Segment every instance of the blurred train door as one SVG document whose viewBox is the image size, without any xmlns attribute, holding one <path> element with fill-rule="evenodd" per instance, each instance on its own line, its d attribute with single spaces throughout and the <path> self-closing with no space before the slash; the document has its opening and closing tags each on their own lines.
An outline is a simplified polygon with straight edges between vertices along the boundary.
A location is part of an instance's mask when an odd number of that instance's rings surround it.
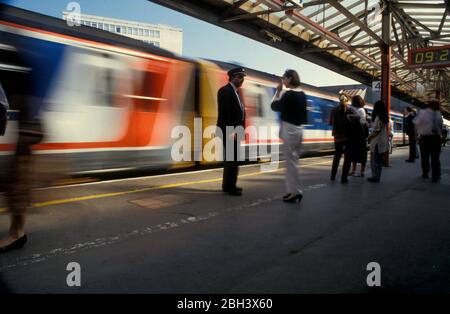
<svg viewBox="0 0 450 314">
<path fill-rule="evenodd" d="M 111 156 L 129 146 L 135 145 L 126 132 L 129 124 L 130 108 L 129 100 L 119 95 L 130 91 L 129 77 L 124 61 L 117 56 L 103 52 L 72 47 L 66 47 L 64 61 L 55 81 L 43 116 L 48 132 L 47 141 L 38 148 L 44 153 L 62 154 L 67 157 L 70 165 L 69 172 L 75 172 L 87 170 L 95 170 L 121 166 L 121 156 Z"/>
</svg>

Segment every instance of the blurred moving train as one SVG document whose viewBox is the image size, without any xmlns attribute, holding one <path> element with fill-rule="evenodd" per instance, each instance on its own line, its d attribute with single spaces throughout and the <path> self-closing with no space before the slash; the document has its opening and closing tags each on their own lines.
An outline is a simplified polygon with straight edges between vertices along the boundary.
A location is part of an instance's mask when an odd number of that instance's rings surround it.
<svg viewBox="0 0 450 314">
<path fill-rule="evenodd" d="M 65 21 L 8 6 L 0 22 L 0 40 L 13 43 L 26 57 L 32 72 L 34 112 L 39 112 L 46 134 L 43 142 L 35 146 L 36 154 L 64 157 L 68 162 L 70 173 L 111 169 L 136 168 L 161 168 L 173 165 L 170 153 L 172 145 L 177 139 L 170 136 L 174 126 L 185 125 L 192 129 L 191 136 L 201 135 L 203 144 L 210 140 L 202 136 L 204 128 L 215 124 L 217 119 L 217 90 L 228 81 L 226 73 L 233 65 L 214 61 L 186 59 L 133 39 L 85 26 L 68 26 Z M 278 134 L 278 115 L 271 110 L 270 105 L 279 77 L 250 69 L 241 92 L 246 110 L 246 126 L 272 126 L 270 134 L 259 134 L 257 139 L 246 139 L 245 145 L 269 146 L 280 145 Z M 303 83 L 302 87 L 307 95 L 309 125 L 305 126 L 304 151 L 309 152 L 333 149 L 333 143 L 328 118 L 331 110 L 338 102 L 338 95 L 328 93 Z M 9 121 L 5 136 L 0 137 L 0 161 L 12 154 L 17 140 L 17 112 L 13 106 L 9 112 Z M 403 142 L 403 114 L 396 112 L 390 112 L 394 122 L 395 142 Z M 0 60 L 3 78 L 13 69 Z M 202 130 L 194 130 L 194 118 L 202 118 Z M 9 82 L 2 81 L 7 95 Z M 371 112 L 371 104 L 366 107 Z"/>
</svg>

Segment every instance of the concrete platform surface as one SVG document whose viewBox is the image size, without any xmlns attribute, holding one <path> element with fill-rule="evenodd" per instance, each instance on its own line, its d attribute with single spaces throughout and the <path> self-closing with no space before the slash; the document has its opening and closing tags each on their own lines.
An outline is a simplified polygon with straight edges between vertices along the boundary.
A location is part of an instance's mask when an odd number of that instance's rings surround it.
<svg viewBox="0 0 450 314">
<path fill-rule="evenodd" d="M 420 163 L 404 163 L 408 149 L 400 148 L 391 155 L 391 167 L 383 169 L 381 184 L 372 184 L 364 178 L 351 177 L 349 184 L 329 181 L 331 157 L 318 157 L 299 160 L 305 196 L 301 204 L 287 204 L 280 201 L 284 191 L 284 168 L 273 172 L 261 172 L 259 164 L 241 167 L 238 185 L 244 188 L 243 197 L 229 196 L 221 192 L 222 169 L 121 180 L 39 190 L 34 192 L 35 207 L 29 213 L 27 227 L 29 242 L 24 248 L 0 255 L 0 270 L 1 282 L 9 292 L 22 293 L 244 293 L 370 293 L 366 278 L 372 273 L 366 269 L 369 262 L 377 262 L 381 269 L 379 290 L 385 292 L 450 293 L 450 150 L 446 147 L 441 155 L 442 179 L 438 184 L 421 178 Z M 81 287 L 68 287 L 66 280 L 70 272 L 66 268 L 71 261 L 81 266 Z M 8 217 L 5 213 L 0 216 L 0 229 L 5 234 L 8 227 Z"/>
</svg>

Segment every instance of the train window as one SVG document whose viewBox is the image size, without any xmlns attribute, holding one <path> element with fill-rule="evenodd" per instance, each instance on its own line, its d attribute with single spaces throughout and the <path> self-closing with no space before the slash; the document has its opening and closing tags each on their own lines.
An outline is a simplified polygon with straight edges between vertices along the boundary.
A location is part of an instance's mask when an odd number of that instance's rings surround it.
<svg viewBox="0 0 450 314">
<path fill-rule="evenodd" d="M 96 92 L 96 105 L 110 105 L 110 106 L 114 104 L 113 76 L 113 69 L 99 69 L 97 77 Z"/>
<path fill-rule="evenodd" d="M 402 123 L 398 121 L 395 121 L 394 124 L 394 130 L 397 131 L 402 131 L 403 129 Z"/>
<path fill-rule="evenodd" d="M 133 71 L 134 82 L 133 85 L 133 93 L 131 97 L 133 99 L 135 110 L 146 112 L 157 112 L 161 106 L 165 106 L 165 110 L 170 104 L 161 96 L 163 95 L 166 77 L 165 68 L 158 68 L 162 65 L 156 65 L 156 64 L 146 71 L 138 70 Z"/>
</svg>

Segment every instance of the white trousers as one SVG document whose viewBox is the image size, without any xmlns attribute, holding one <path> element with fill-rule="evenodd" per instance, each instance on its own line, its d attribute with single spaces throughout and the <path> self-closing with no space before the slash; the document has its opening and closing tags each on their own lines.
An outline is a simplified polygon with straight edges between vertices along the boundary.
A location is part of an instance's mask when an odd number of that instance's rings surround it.
<svg viewBox="0 0 450 314">
<path fill-rule="evenodd" d="M 300 156 L 303 138 L 303 127 L 294 125 L 287 122 L 282 121 L 280 129 L 280 138 L 284 140 L 283 148 L 283 152 L 284 158 L 286 162 L 286 172 L 285 176 L 286 188 L 287 193 L 302 194 L 301 184 L 300 183 L 300 175 L 298 167 L 298 161 Z"/>
</svg>

